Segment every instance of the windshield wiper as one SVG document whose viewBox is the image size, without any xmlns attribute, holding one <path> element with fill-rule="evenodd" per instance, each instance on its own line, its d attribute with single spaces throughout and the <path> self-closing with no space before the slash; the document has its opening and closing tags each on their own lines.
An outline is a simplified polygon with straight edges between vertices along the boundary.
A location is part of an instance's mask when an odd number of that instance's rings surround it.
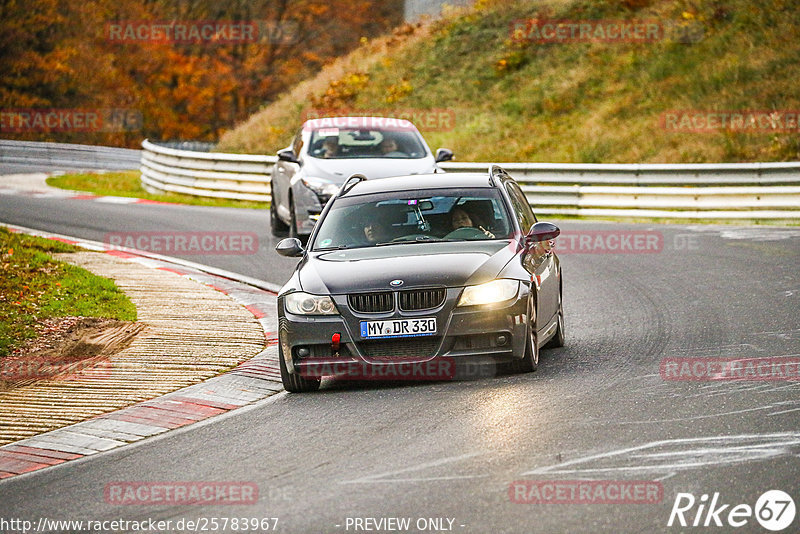
<svg viewBox="0 0 800 534">
<path fill-rule="evenodd" d="M 314 252 L 321 252 L 339 250 L 354 248 L 358 248 L 359 247 L 354 247 L 350 245 L 339 245 L 335 246 L 321 247 L 313 249 Z"/>
<path fill-rule="evenodd" d="M 383 246 L 401 244 L 411 244 L 422 243 L 437 242 L 444 241 L 443 239 L 429 236 L 416 236 L 415 238 L 407 240 L 395 241 L 384 242 L 378 243 L 374 246 Z"/>
</svg>

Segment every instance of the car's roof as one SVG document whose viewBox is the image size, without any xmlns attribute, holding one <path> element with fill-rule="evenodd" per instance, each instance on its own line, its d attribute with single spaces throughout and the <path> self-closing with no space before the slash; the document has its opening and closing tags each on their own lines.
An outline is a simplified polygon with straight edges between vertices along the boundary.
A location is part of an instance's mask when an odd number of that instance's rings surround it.
<svg viewBox="0 0 800 534">
<path fill-rule="evenodd" d="M 348 190 L 345 196 L 401 191 L 409 191 L 438 188 L 457 188 L 490 187 L 494 185 L 490 182 L 488 173 L 435 173 L 403 176 L 366 180 L 358 183 Z"/>
</svg>

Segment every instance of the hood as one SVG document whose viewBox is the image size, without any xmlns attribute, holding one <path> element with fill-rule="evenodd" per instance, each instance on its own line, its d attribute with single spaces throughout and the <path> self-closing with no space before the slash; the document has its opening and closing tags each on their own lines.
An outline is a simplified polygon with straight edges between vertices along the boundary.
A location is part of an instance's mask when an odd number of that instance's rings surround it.
<svg viewBox="0 0 800 534">
<path fill-rule="evenodd" d="M 399 244 L 376 247 L 310 253 L 299 270 L 299 281 L 303 291 L 318 294 L 336 294 L 393 289 L 389 284 L 392 280 L 403 279 L 402 289 L 436 286 L 456 287 L 486 282 L 495 278 L 514 255 L 506 240 L 486 242 L 470 242 Z"/>
<path fill-rule="evenodd" d="M 432 173 L 437 169 L 433 157 L 427 156 L 419 159 L 366 158 L 362 159 L 317 159 L 309 157 L 305 159 L 303 171 L 306 176 L 323 178 L 340 185 L 351 175 L 355 173 L 364 174 L 369 179 Z"/>
</svg>

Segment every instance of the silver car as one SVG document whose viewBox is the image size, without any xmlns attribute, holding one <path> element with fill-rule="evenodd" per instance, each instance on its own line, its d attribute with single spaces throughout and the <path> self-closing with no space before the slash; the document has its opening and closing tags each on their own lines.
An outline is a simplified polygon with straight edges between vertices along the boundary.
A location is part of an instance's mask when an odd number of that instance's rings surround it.
<svg viewBox="0 0 800 534">
<path fill-rule="evenodd" d="M 272 171 L 270 216 L 272 234 L 278 236 L 287 233 L 304 241 L 308 238 L 326 203 L 350 175 L 358 173 L 370 179 L 398 176 L 443 172 L 437 163 L 453 159 L 452 151 L 442 148 L 434 155 L 414 125 L 407 120 L 381 117 L 335 117 L 307 120 L 296 134 L 290 147 L 278 152 L 278 160 Z"/>
</svg>

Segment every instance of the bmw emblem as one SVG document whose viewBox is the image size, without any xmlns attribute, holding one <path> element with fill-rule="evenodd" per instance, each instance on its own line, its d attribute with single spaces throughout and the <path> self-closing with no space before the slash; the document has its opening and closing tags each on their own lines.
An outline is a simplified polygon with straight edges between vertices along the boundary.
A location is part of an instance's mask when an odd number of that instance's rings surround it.
<svg viewBox="0 0 800 534">
<path fill-rule="evenodd" d="M 390 281 L 390 285 L 393 287 L 398 287 L 403 285 L 403 280 L 397 279 Z"/>
</svg>

